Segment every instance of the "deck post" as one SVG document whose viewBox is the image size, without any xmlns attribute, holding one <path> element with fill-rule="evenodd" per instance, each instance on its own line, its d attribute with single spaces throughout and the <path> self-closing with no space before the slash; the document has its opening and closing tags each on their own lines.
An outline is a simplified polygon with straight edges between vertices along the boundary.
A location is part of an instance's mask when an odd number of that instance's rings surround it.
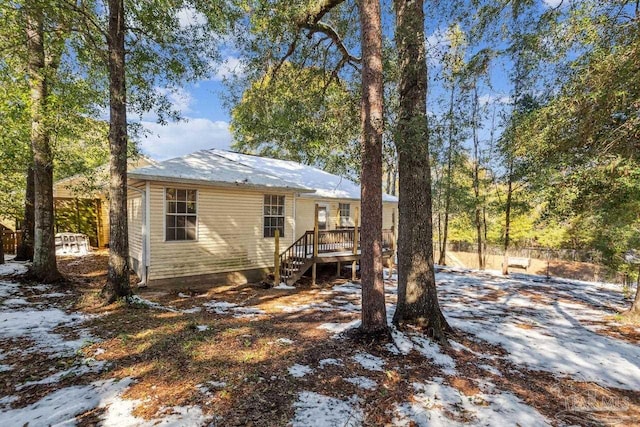
<svg viewBox="0 0 640 427">
<path fill-rule="evenodd" d="M 339 260 L 337 263 L 337 268 L 336 273 L 337 277 L 340 277 L 341 269 L 341 263 Z"/>
<path fill-rule="evenodd" d="M 312 280 L 312 286 L 315 286 L 316 282 L 317 272 L 317 265 L 316 261 L 318 254 L 319 225 L 318 215 L 319 213 L 319 205 L 315 203 L 314 227 L 314 234 L 313 249 Z"/>
<path fill-rule="evenodd" d="M 359 214 L 359 210 L 357 207 L 355 210 L 354 226 L 355 225 L 354 229 L 353 253 L 356 256 L 358 252 L 358 240 Z M 355 259 L 352 263 L 352 276 L 351 280 L 354 281 L 356 280 L 356 266 L 357 262 Z"/>
<path fill-rule="evenodd" d="M 392 213 L 391 240 L 391 252 L 390 257 L 388 263 L 389 275 L 388 280 L 391 280 L 393 273 L 393 269 L 395 256 L 396 246 L 396 233 L 395 228 L 396 230 L 395 222 L 396 224 L 395 213 L 395 209 Z"/>
<path fill-rule="evenodd" d="M 275 229 L 274 242 L 275 246 L 274 253 L 274 286 L 278 286 L 280 283 L 280 253 L 279 242 L 280 234 L 279 229 Z"/>
</svg>

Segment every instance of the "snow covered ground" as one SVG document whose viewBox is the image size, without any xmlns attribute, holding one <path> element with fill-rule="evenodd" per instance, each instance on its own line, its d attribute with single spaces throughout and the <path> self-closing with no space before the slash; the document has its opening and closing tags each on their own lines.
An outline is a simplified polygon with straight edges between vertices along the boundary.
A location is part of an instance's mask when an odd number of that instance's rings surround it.
<svg viewBox="0 0 640 427">
<path fill-rule="evenodd" d="M 139 298 L 135 302 L 174 316 L 216 316 L 248 322 L 262 322 L 282 315 L 295 317 L 317 313 L 334 318 L 309 326 L 315 333 L 325 334 L 323 339 L 342 347 L 342 353 L 319 359 L 306 358 L 289 365 L 284 376 L 295 385 L 289 423 L 294 426 L 358 426 L 369 423 L 368 397 L 386 395 L 390 378 L 398 378 L 402 372 L 430 371 L 410 381 L 401 399 L 391 400 L 385 416 L 398 426 L 514 425 L 527 426 L 565 425 L 506 386 L 508 376 L 540 371 L 560 381 L 568 380 L 621 391 L 640 392 L 640 347 L 607 334 L 604 328 L 616 322 L 610 317 L 628 305 L 619 287 L 609 284 L 558 280 L 546 281 L 544 277 L 516 274 L 506 279 L 498 273 L 448 269 L 436 274 L 443 313 L 459 334 L 447 350 L 417 332 L 401 332 L 392 328 L 393 343 L 374 351 L 350 345 L 343 333 L 359 325 L 360 285 L 348 283 L 318 292 L 324 300 L 277 303 L 270 310 L 263 305 L 179 296 L 197 305 L 185 310 Z M 15 283 L 10 276 L 25 273 L 26 266 L 13 262 L 0 267 L 0 377 L 20 373 L 24 380 L 13 385 L 13 393 L 0 395 L 0 425 L 76 425 L 78 415 L 96 409 L 100 426 L 194 426 L 215 424 L 216 417 L 197 405 L 168 407 L 156 419 L 145 420 L 134 415 L 134 408 L 144 402 L 123 397 L 138 379 L 129 377 L 95 379 L 109 364 L 79 356 L 79 350 L 89 343 L 99 343 L 101 339 L 82 327 L 90 316 L 68 310 L 64 303 L 68 293 L 46 285 L 30 286 Z M 20 359 L 39 354 L 52 360 L 50 372 L 36 380 L 30 379 L 28 366 L 21 366 Z M 338 395 L 313 386 L 337 374 L 349 391 Z M 395 279 L 387 282 L 387 315 L 390 320 L 395 309 Z M 284 336 L 273 340 L 268 344 L 296 351 L 300 336 L 293 340 Z M 21 403 L 24 393 L 44 386 L 49 388 L 40 398 Z M 197 386 L 207 396 L 227 383 L 210 381 Z M 284 288 L 275 291 L 285 296 L 307 291 Z M 206 334 L 210 329 L 207 324 L 194 323 L 196 331 Z M 469 357 L 481 375 L 468 373 Z M 92 379 L 64 384 L 69 377 L 80 379 L 93 375 Z"/>
<path fill-rule="evenodd" d="M 61 309 L 60 299 L 70 296 L 68 292 L 54 292 L 54 287 L 45 285 L 23 285 L 10 280 L 27 271 L 27 267 L 24 263 L 9 262 L 0 266 L 0 361 L 11 360 L 21 360 L 34 353 L 46 354 L 51 366 L 50 375 L 36 381 L 26 381 L 14 385 L 14 391 L 34 390 L 43 385 L 53 386 L 69 378 L 79 378 L 90 373 L 100 372 L 105 366 L 105 362 L 79 357 L 78 352 L 83 346 L 100 341 L 82 328 L 82 323 L 90 318 L 86 315 Z M 12 407 L 19 398 L 15 395 L 0 396 L 0 426 L 68 426 L 76 424 L 76 416 L 96 408 L 105 409 L 99 424 L 105 427 L 144 426 L 199 426 L 208 424 L 211 417 L 204 416 L 199 407 L 178 407 L 166 408 L 168 414 L 159 419 L 146 420 L 133 416 L 133 408 L 141 402 L 124 399 L 122 395 L 135 380 L 129 378 L 92 381 L 86 384 L 63 387 L 49 393 L 40 399 L 25 406 Z M 27 379 L 31 374 L 31 367 L 20 363 L 4 364 L 0 364 L 0 374 L 18 370 Z M 76 337 L 68 339 L 62 331 L 71 327 Z M 57 368 L 75 357 L 70 368 Z"/>
</svg>

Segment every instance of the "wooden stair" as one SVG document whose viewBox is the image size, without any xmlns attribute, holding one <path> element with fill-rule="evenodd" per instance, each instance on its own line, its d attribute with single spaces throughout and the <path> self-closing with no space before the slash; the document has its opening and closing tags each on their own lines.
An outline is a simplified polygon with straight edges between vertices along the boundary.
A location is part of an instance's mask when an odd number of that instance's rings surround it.
<svg viewBox="0 0 640 427">
<path fill-rule="evenodd" d="M 289 247 L 279 255 L 280 275 L 280 281 L 288 285 L 294 285 L 309 269 L 314 263 L 352 261 L 359 258 L 359 252 L 354 250 L 354 241 L 359 233 L 355 233 L 354 228 L 346 229 L 322 231 L 318 231 L 317 253 L 314 255 L 314 230 L 307 231 Z M 394 244 L 394 237 L 393 230 L 382 230 L 383 250 L 392 248 Z"/>
<path fill-rule="evenodd" d="M 313 256 L 313 243 L 314 235 L 313 231 L 307 231 L 295 242 L 288 248 L 280 254 L 280 280 L 288 285 L 292 285 L 299 280 L 306 271 L 312 266 L 314 261 Z"/>
</svg>

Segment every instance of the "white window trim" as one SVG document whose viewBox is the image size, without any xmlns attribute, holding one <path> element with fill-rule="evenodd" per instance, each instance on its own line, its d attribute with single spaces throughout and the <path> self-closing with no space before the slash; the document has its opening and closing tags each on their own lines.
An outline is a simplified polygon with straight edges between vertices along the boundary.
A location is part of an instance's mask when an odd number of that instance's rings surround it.
<svg viewBox="0 0 640 427">
<path fill-rule="evenodd" d="M 319 227 L 319 231 L 328 231 L 331 230 L 331 225 L 332 221 L 331 214 L 331 207 L 329 203 L 324 202 L 320 202 L 316 204 L 318 204 L 318 208 L 324 208 L 325 210 L 325 229 L 323 230 Z M 315 223 L 315 219 L 314 217 L 314 221 Z"/>
<path fill-rule="evenodd" d="M 348 223 L 351 219 L 351 209 L 352 211 L 351 203 L 341 202 L 338 203 L 338 204 L 340 225 L 342 225 L 342 223 L 343 217 Z M 341 207 L 341 205 L 345 205 L 349 207 L 349 214 L 345 216 L 343 214 Z"/>
<path fill-rule="evenodd" d="M 199 190 L 195 188 L 191 187 L 173 186 L 168 187 L 163 187 L 163 242 L 171 244 L 176 243 L 195 242 L 199 242 L 199 216 L 200 218 L 199 209 L 200 204 L 199 199 Z M 196 238 L 193 240 L 184 239 L 186 240 L 167 240 L 166 229 L 167 205 L 167 199 L 166 197 L 167 189 L 192 190 L 196 191 L 196 214 L 195 212 L 196 219 Z"/>
<path fill-rule="evenodd" d="M 282 196 L 284 201 L 283 206 L 283 216 L 284 220 L 283 229 L 283 234 L 279 236 L 282 238 L 287 235 L 286 231 L 287 227 L 287 213 L 286 208 L 287 202 L 287 198 L 286 194 L 278 193 L 262 193 L 262 198 L 261 221 L 261 227 L 260 234 L 263 239 L 273 239 L 276 237 L 272 236 L 270 237 L 264 236 L 265 224 L 265 217 L 264 210 L 265 206 L 264 197 L 267 196 Z"/>
</svg>

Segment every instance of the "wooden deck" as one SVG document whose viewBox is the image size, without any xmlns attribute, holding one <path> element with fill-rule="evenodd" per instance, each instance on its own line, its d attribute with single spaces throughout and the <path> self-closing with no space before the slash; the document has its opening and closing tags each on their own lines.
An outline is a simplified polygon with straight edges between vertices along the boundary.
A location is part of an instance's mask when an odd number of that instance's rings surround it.
<svg viewBox="0 0 640 427">
<path fill-rule="evenodd" d="M 358 228 L 325 231 L 313 230 L 308 231 L 293 244 L 279 255 L 276 264 L 278 271 L 276 278 L 290 285 L 296 282 L 304 273 L 317 264 L 340 263 L 356 263 L 361 257 L 360 244 L 360 234 Z M 392 229 L 382 231 L 383 257 L 388 258 L 394 255 L 395 237 Z"/>
</svg>

